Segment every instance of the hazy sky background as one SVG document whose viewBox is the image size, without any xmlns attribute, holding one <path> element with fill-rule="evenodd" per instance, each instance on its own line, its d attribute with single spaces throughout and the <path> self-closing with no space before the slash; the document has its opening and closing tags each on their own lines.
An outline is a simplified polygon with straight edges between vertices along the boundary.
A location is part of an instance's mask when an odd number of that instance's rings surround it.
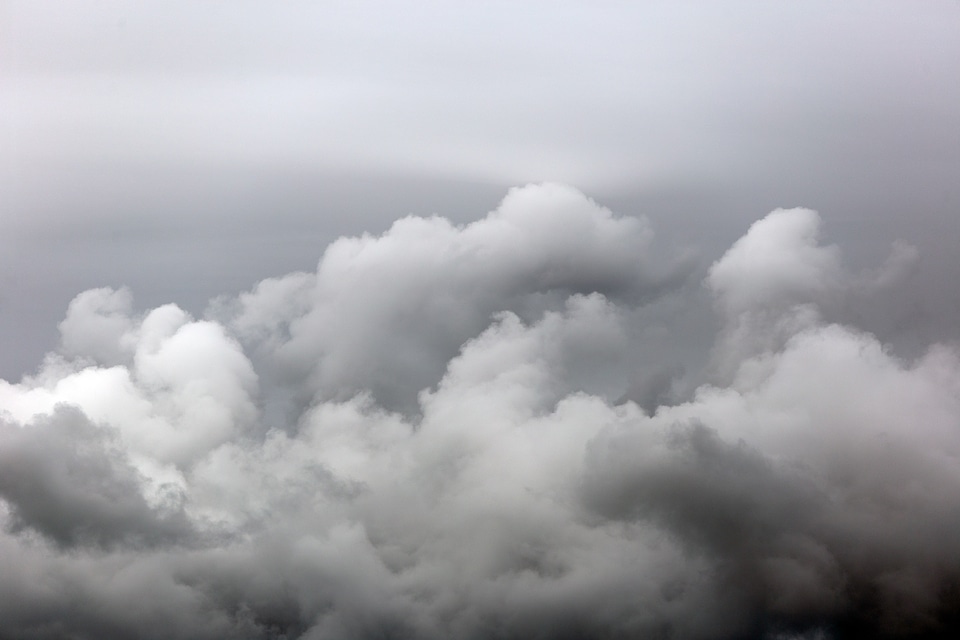
<svg viewBox="0 0 960 640">
<path fill-rule="evenodd" d="M 870 2 L 57 2 L 0 0 L 0 637 L 21 638 L 539 638 L 818 639 L 955 636 L 960 616 L 960 18 L 958 1 Z"/>
</svg>

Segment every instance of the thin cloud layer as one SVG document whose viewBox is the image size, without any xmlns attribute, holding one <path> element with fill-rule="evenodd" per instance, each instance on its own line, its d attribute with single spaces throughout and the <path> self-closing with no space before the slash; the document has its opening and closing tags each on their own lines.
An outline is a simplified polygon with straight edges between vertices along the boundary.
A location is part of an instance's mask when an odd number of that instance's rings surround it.
<svg viewBox="0 0 960 640">
<path fill-rule="evenodd" d="M 960 355 L 954 345 L 936 344 L 912 361 L 896 357 L 875 336 L 851 323 L 857 301 L 880 298 L 917 257 L 900 244 L 876 273 L 850 273 L 838 247 L 820 243 L 818 214 L 804 209 L 777 210 L 752 226 L 705 274 L 721 327 L 700 384 L 682 400 L 660 392 L 642 406 L 622 396 L 626 375 L 658 377 L 661 363 L 631 362 L 645 309 L 693 297 L 690 263 L 657 261 L 650 226 L 642 219 L 617 216 L 567 186 L 542 185 L 513 190 L 487 218 L 461 228 L 442 218 L 404 218 L 379 237 L 341 238 L 326 250 L 316 271 L 262 281 L 246 294 L 217 299 L 204 320 L 169 305 L 139 313 L 126 290 L 97 289 L 77 295 L 61 325 L 61 345 L 31 378 L 0 384 L 0 506 L 0 636 L 14 638 L 703 638 L 951 637 L 960 614 Z"/>
</svg>

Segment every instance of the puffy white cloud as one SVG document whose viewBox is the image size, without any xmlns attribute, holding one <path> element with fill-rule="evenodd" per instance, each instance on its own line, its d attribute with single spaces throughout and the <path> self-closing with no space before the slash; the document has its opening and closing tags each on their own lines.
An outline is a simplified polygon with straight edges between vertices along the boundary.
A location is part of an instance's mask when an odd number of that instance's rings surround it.
<svg viewBox="0 0 960 640">
<path fill-rule="evenodd" d="M 647 223 L 614 215 L 568 187 L 550 185 L 514 190 L 487 218 L 460 228 L 441 218 L 401 220 L 380 237 L 343 238 L 329 247 L 314 274 L 298 273 L 262 282 L 245 295 L 219 299 L 206 320 L 196 320 L 172 304 L 139 314 L 126 291 L 96 290 L 78 295 L 61 326 L 63 344 L 34 377 L 0 385 L 0 503 L 6 531 L 0 535 L 0 634 L 12 637 L 275 638 L 677 637 L 682 638 L 922 636 L 954 629 L 960 550 L 960 354 L 950 345 L 932 345 L 919 359 L 899 359 L 871 333 L 830 319 L 850 291 L 878 295 L 914 258 L 903 248 L 875 275 L 851 275 L 841 264 L 839 248 L 818 243 L 818 215 L 806 210 L 776 211 L 752 227 L 705 276 L 721 316 L 711 382 L 668 404 L 613 402 L 616 378 L 646 370 L 623 364 L 638 352 L 635 306 L 655 301 L 684 275 L 682 267 L 652 265 Z"/>
<path fill-rule="evenodd" d="M 438 381 L 446 364 L 465 341 L 481 332 L 495 313 L 508 309 L 533 319 L 547 308 L 557 308 L 569 294 L 599 292 L 621 302 L 644 303 L 675 287 L 690 272 L 687 264 L 660 266 L 645 258 L 653 235 L 643 219 L 618 217 L 570 187 L 547 184 L 512 190 L 496 210 L 474 223 L 459 228 L 443 218 L 403 218 L 380 237 L 340 238 L 326 250 L 315 275 L 297 274 L 265 282 L 233 303 L 222 302 L 217 313 L 288 386 L 305 380 L 301 396 L 345 399 L 360 391 L 370 391 L 379 402 L 392 409 L 416 410 L 416 393 Z"/>
<path fill-rule="evenodd" d="M 907 277 L 918 259 L 917 249 L 901 241 L 895 242 L 885 263 L 877 270 L 854 273 L 843 264 L 838 246 L 819 244 L 820 215 L 810 209 L 776 210 L 757 222 L 709 269 L 705 282 L 724 321 L 724 327 L 713 353 L 713 373 L 716 380 L 729 383 L 743 360 L 766 351 L 779 350 L 797 333 L 830 321 L 847 324 L 865 321 L 867 315 L 896 316 L 882 298 Z M 867 326 L 883 324 L 883 319 L 867 318 Z"/>
<path fill-rule="evenodd" d="M 120 364 L 128 361 L 130 351 L 134 345 L 135 338 L 132 334 L 132 294 L 126 289 L 101 288 L 86 291 L 76 296 L 68 308 L 66 318 L 59 324 L 62 352 L 68 355 L 83 357 L 103 365 Z"/>
<path fill-rule="evenodd" d="M 811 299 L 838 285 L 840 276 L 839 252 L 836 246 L 823 247 L 818 244 L 819 218 L 817 213 L 808 209 L 781 209 L 773 212 L 753 225 L 710 270 L 707 281 L 711 289 L 716 292 L 724 310 L 731 315 L 754 309 Z"/>
</svg>

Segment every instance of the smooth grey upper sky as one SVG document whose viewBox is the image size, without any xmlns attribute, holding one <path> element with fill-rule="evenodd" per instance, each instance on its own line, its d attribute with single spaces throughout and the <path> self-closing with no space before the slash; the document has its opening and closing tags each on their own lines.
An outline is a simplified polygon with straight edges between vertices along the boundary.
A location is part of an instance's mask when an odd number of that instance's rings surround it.
<svg viewBox="0 0 960 640">
<path fill-rule="evenodd" d="M 196 165 L 201 168 L 309 167 L 313 171 L 387 172 L 513 184 L 550 179 L 573 182 L 588 190 L 650 187 L 670 182 L 748 180 L 832 154 L 837 163 L 896 155 L 903 162 L 938 164 L 952 159 L 956 149 L 958 9 L 955 2 L 758 3 L 505 3 L 283 3 L 267 8 L 262 3 L 4 2 L 3 25 L 4 114 L 16 164 L 28 179 L 42 167 L 76 163 Z"/>
</svg>

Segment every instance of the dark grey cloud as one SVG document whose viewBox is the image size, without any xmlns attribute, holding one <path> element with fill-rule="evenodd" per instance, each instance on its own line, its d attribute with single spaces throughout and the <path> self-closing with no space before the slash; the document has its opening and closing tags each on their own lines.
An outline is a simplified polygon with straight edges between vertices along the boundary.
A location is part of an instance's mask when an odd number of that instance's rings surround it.
<svg viewBox="0 0 960 640">
<path fill-rule="evenodd" d="M 42 416 L 34 423 L 23 425 L 3 423 L 0 450 L 0 493 L 10 510 L 10 525 L 15 532 L 27 529 L 34 530 L 63 547 L 92 546 L 110 547 L 120 545 L 146 546 L 174 542 L 191 537 L 191 526 L 183 511 L 181 497 L 177 491 L 163 492 L 157 497 L 155 505 L 149 505 L 142 494 L 137 472 L 127 459 L 125 452 L 112 434 L 89 423 L 83 413 L 68 406 L 57 406 L 51 416 Z"/>
</svg>

